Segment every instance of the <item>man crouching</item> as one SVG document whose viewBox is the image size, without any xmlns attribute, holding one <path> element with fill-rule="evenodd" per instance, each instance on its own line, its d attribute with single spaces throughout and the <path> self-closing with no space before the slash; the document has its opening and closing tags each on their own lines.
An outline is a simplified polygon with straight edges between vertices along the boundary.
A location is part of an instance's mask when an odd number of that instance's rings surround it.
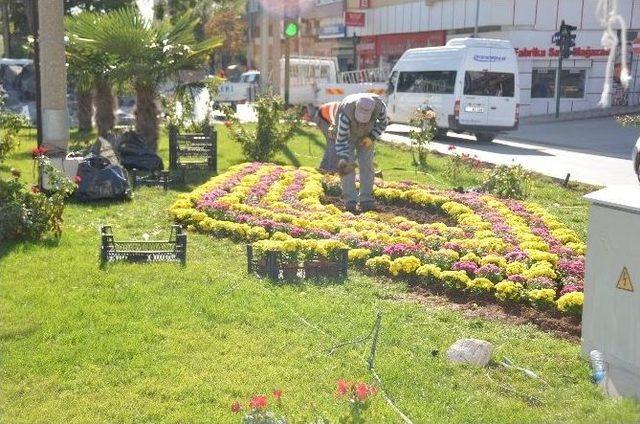
<svg viewBox="0 0 640 424">
<path fill-rule="evenodd" d="M 356 212 L 358 201 L 362 212 L 375 210 L 375 201 L 373 195 L 375 172 L 373 160 L 374 154 L 375 142 L 386 129 L 387 123 L 386 106 L 379 95 L 363 93 L 350 95 L 344 98 L 337 109 L 337 124 L 335 148 L 338 159 L 337 171 L 341 178 L 342 191 L 346 209 L 351 212 Z M 359 194 L 356 189 L 355 178 L 356 158 L 359 167 L 360 187 Z"/>
</svg>

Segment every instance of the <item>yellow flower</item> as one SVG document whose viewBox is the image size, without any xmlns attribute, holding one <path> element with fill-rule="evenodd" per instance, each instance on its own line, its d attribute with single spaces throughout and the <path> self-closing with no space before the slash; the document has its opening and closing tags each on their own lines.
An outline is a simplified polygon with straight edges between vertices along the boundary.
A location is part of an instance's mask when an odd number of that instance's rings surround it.
<svg viewBox="0 0 640 424">
<path fill-rule="evenodd" d="M 349 262 L 356 262 L 354 263 L 362 262 L 366 260 L 371 256 L 372 252 L 370 249 L 365 249 L 362 248 L 358 249 L 350 249 L 348 255 Z"/>
<path fill-rule="evenodd" d="M 368 259 L 365 263 L 365 268 L 371 271 L 379 273 L 388 273 L 392 262 L 390 256 L 386 255 L 382 255 Z"/>
<path fill-rule="evenodd" d="M 471 291 L 485 292 L 490 291 L 494 288 L 494 284 L 488 279 L 484 278 L 476 278 L 467 282 L 467 286 Z"/>
<path fill-rule="evenodd" d="M 441 276 L 441 270 L 439 267 L 432 264 L 425 264 L 416 269 L 416 275 L 423 277 L 428 280 L 433 280 L 431 281 L 439 280 Z"/>
<path fill-rule="evenodd" d="M 581 292 L 571 292 L 565 294 L 559 298 L 556 302 L 557 307 L 560 311 L 568 313 L 577 314 L 581 313 L 584 301 L 584 294 Z"/>
<path fill-rule="evenodd" d="M 548 289 L 532 289 L 527 292 L 527 296 L 532 305 L 538 307 L 545 307 L 551 305 L 553 305 L 556 294 L 555 290 L 546 288 Z"/>
<path fill-rule="evenodd" d="M 495 296 L 500 300 L 505 301 L 510 300 L 514 301 L 518 301 L 522 298 L 524 289 L 522 284 L 513 282 L 511 281 L 505 280 L 500 282 L 495 285 L 496 292 Z"/>
<path fill-rule="evenodd" d="M 419 268 L 421 264 L 420 259 L 414 256 L 406 256 L 395 259 L 391 264 L 389 270 L 393 276 L 397 276 L 401 274 L 406 275 L 413 274 Z"/>
</svg>

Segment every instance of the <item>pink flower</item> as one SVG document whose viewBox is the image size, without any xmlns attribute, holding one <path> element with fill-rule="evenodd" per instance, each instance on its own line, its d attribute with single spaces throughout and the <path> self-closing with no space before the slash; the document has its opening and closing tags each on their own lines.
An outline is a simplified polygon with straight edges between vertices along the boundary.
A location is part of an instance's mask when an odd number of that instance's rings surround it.
<svg viewBox="0 0 640 424">
<path fill-rule="evenodd" d="M 266 408 L 268 404 L 267 397 L 264 395 L 257 395 L 252 397 L 249 403 L 249 407 L 252 409 L 256 409 L 261 410 L 266 409 Z"/>
<path fill-rule="evenodd" d="M 277 400 L 275 401 L 280 401 L 283 393 L 281 389 L 277 389 L 273 391 L 273 397 Z"/>
<path fill-rule="evenodd" d="M 356 388 L 356 394 L 358 398 L 360 401 L 364 401 L 367 399 L 369 392 L 367 385 L 364 383 L 359 383 Z"/>
<path fill-rule="evenodd" d="M 337 395 L 339 396 L 343 396 L 347 394 L 351 385 L 351 384 L 346 382 L 344 379 L 340 379 L 337 383 Z"/>
</svg>

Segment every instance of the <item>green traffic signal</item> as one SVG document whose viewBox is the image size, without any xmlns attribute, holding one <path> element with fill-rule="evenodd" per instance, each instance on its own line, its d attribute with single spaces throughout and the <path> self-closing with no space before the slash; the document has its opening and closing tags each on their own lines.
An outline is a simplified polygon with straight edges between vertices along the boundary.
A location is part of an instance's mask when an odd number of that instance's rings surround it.
<svg viewBox="0 0 640 424">
<path fill-rule="evenodd" d="M 299 27 L 298 23 L 294 22 L 286 22 L 285 24 L 284 33 L 285 37 L 290 38 L 297 36 L 299 31 Z"/>
</svg>

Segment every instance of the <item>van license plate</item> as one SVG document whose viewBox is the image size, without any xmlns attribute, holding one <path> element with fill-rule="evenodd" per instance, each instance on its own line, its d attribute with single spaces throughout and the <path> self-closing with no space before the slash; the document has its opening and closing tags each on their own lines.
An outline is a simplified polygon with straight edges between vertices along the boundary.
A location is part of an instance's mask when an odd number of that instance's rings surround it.
<svg viewBox="0 0 640 424">
<path fill-rule="evenodd" d="M 484 107 L 472 105 L 467 105 L 465 108 L 465 112 L 472 113 L 484 113 L 485 111 Z"/>
</svg>

